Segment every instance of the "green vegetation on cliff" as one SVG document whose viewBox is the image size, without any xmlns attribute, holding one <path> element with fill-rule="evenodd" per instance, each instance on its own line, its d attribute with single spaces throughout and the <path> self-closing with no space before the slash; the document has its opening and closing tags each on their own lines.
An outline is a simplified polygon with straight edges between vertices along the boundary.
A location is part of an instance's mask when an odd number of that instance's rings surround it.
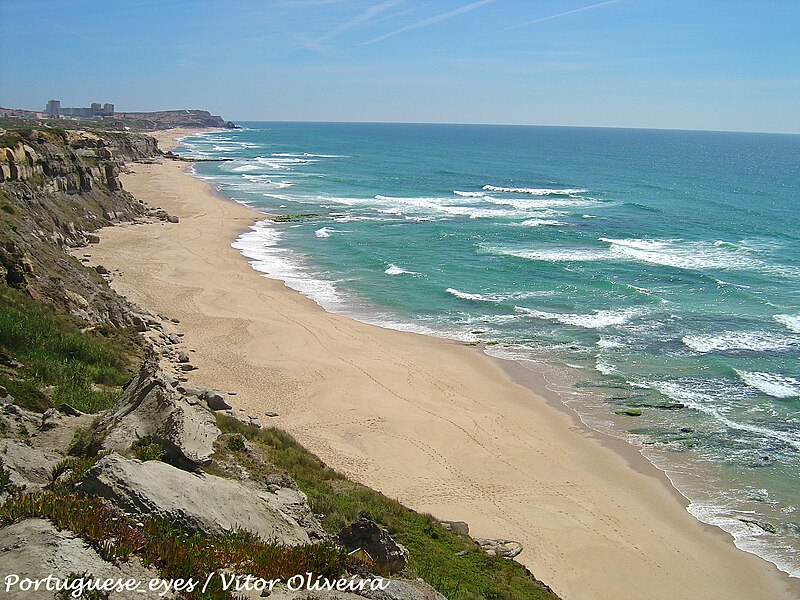
<svg viewBox="0 0 800 600">
<path fill-rule="evenodd" d="M 217 424 L 223 432 L 242 434 L 263 451 L 265 460 L 286 471 L 308 497 L 313 512 L 323 515 L 321 524 L 332 535 L 363 515 L 387 529 L 393 538 L 409 550 L 409 569 L 430 584 L 450 600 L 479 600 L 486 599 L 509 600 L 557 600 L 557 596 L 543 584 L 535 579 L 525 567 L 515 561 L 487 554 L 476 546 L 471 537 L 444 530 L 433 516 L 417 513 L 376 491 L 354 482 L 324 464 L 320 459 L 298 444 L 289 434 L 276 428 L 258 429 L 233 418 L 217 414 Z"/>
<path fill-rule="evenodd" d="M 556 599 L 555 595 L 516 561 L 485 554 L 469 537 L 445 530 L 432 516 L 416 513 L 384 495 L 347 479 L 298 444 L 289 434 L 275 428 L 258 429 L 218 413 L 218 425 L 225 432 L 242 434 L 251 441 L 272 471 L 286 472 L 308 496 L 313 512 L 323 514 L 322 525 L 331 535 L 363 515 L 385 527 L 410 553 L 409 570 L 451 600 L 499 599 L 503 600 Z M 169 523 L 127 518 L 102 500 L 76 495 L 69 489 L 104 454 L 66 459 L 52 470 L 53 490 L 26 496 L 15 496 L 0 507 L 0 522 L 8 523 L 30 517 L 43 517 L 75 533 L 97 549 L 105 551 L 104 540 L 112 538 L 128 542 L 117 544 L 113 559 L 124 559 L 134 554 L 159 567 L 161 574 L 170 577 L 202 574 L 221 564 L 236 565 L 238 570 L 261 576 L 295 573 L 301 564 L 318 573 L 341 574 L 347 566 L 342 552 L 326 545 L 279 549 L 243 533 L 206 537 L 186 534 Z M 106 408 L 117 398 L 120 384 L 127 380 L 141 358 L 141 350 L 130 331 L 101 326 L 85 331 L 77 318 L 59 312 L 30 298 L 26 293 L 0 284 L 0 382 L 21 406 L 41 411 L 63 401 L 87 413 Z M 246 455 L 241 436 L 231 436 L 223 446 L 228 453 Z M 147 455 L 138 458 L 155 459 L 145 438 L 136 447 Z M 211 598 L 229 597 L 219 589 L 206 595 Z M 220 549 L 227 553 L 220 564 Z M 248 564 L 243 557 L 254 557 Z"/>
<path fill-rule="evenodd" d="M 44 491 L 39 493 L 14 496 L 0 506 L 0 526 L 31 518 L 47 518 L 59 528 L 74 532 L 91 546 L 106 560 L 115 562 L 124 561 L 133 556 L 141 557 L 144 564 L 155 566 L 164 579 L 191 579 L 204 583 L 210 574 L 228 569 L 268 580 L 277 579 L 285 580 L 298 573 L 311 572 L 322 577 L 339 578 L 352 565 L 344 550 L 328 543 L 297 546 L 281 546 L 265 542 L 253 534 L 243 531 L 227 533 L 219 536 L 204 536 L 196 533 L 190 534 L 165 521 L 127 515 L 105 501 L 63 491 Z M 233 597 L 232 592 L 223 589 L 221 577 L 212 577 L 204 594 L 199 590 L 182 595 L 189 598 L 227 599 Z"/>
<path fill-rule="evenodd" d="M 20 406 L 39 412 L 62 403 L 66 403 L 83 412 L 93 413 L 110 407 L 119 395 L 119 387 L 128 380 L 141 359 L 141 350 L 129 332 L 101 326 L 91 330 L 82 330 L 78 320 L 65 314 L 60 314 L 32 299 L 23 292 L 0 284 L 0 385 L 6 388 Z"/>
</svg>

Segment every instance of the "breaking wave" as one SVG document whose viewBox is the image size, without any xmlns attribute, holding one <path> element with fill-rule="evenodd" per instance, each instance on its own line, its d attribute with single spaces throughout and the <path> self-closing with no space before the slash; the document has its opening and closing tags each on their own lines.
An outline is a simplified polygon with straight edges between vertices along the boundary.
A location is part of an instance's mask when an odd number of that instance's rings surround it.
<svg viewBox="0 0 800 600">
<path fill-rule="evenodd" d="M 419 275 L 418 272 L 411 271 L 403 269 L 395 265 L 390 263 L 384 271 L 385 274 L 390 275 L 399 275 L 404 274 Z"/>
<path fill-rule="evenodd" d="M 781 314 L 773 316 L 773 320 L 783 325 L 793 332 L 800 333 L 800 315 Z"/>
<path fill-rule="evenodd" d="M 510 256 L 534 261 L 555 262 L 580 262 L 604 260 L 609 259 L 605 250 L 597 250 L 574 248 L 558 248 L 550 250 L 521 250 L 492 246 L 479 246 L 482 250 L 490 254 Z"/>
<path fill-rule="evenodd" d="M 654 389 L 675 400 L 684 404 L 688 407 L 699 411 L 711 416 L 720 423 L 732 429 L 748 432 L 760 436 L 783 442 L 800 451 L 800 436 L 789 432 L 779 431 L 756 425 L 736 421 L 725 415 L 714 401 L 714 394 L 708 394 L 708 381 L 704 384 L 696 381 L 642 381 L 640 382 L 630 382 L 636 387 Z"/>
<path fill-rule="evenodd" d="M 669 239 L 664 240 L 648 239 L 619 239 L 600 237 L 599 241 L 610 244 L 609 251 L 614 256 L 660 265 L 684 269 L 747 269 L 762 266 L 762 262 L 752 258 L 741 252 L 705 242 L 691 242 Z"/>
<path fill-rule="evenodd" d="M 538 188 L 517 188 L 496 186 L 487 184 L 481 188 L 486 191 L 505 193 L 509 193 L 526 194 L 536 196 L 573 196 L 577 194 L 588 192 L 587 189 L 572 188 L 562 189 Z"/>
<path fill-rule="evenodd" d="M 454 288 L 446 288 L 446 292 L 458 298 L 468 300 L 493 303 L 499 303 L 510 300 L 516 300 L 551 295 L 555 293 L 549 290 L 507 293 L 486 293 L 482 294 L 478 293 L 471 293 L 460 291 Z"/>
<path fill-rule="evenodd" d="M 254 269 L 276 279 L 282 280 L 287 286 L 310 298 L 325 308 L 331 309 L 341 304 L 343 300 L 334 283 L 309 273 L 298 256 L 288 249 L 279 246 L 283 233 L 266 221 L 262 221 L 250 227 L 250 231 L 243 233 L 231 246 L 237 249 L 247 258 Z"/>
<path fill-rule="evenodd" d="M 632 309 L 596 310 L 592 313 L 588 314 L 568 313 L 554 313 L 521 307 L 515 306 L 515 310 L 520 313 L 536 318 L 547 320 L 554 320 L 564 324 L 593 329 L 602 329 L 611 326 L 616 326 L 621 325 L 642 314 L 641 309 Z"/>
<path fill-rule="evenodd" d="M 682 338 L 682 342 L 691 349 L 700 353 L 738 351 L 752 351 L 756 352 L 785 351 L 797 347 L 800 343 L 800 338 L 759 331 L 747 332 L 728 331 L 718 334 L 699 334 L 687 335 Z"/>
<path fill-rule="evenodd" d="M 555 220 L 549 219 L 538 219 L 534 218 L 532 219 L 527 219 L 520 224 L 527 227 L 552 226 L 569 226 L 570 224 L 566 222 L 562 221 Z"/>
<path fill-rule="evenodd" d="M 752 372 L 735 369 L 735 371 L 741 380 L 749 386 L 754 388 L 772 397 L 784 399 L 800 397 L 800 380 L 790 377 L 763 372 Z"/>
</svg>

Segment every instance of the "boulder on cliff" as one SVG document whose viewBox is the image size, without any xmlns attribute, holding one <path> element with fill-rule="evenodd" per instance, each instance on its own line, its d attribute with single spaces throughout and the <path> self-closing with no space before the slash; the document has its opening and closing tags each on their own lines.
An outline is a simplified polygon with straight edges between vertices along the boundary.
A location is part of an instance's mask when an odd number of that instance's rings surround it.
<svg viewBox="0 0 800 600">
<path fill-rule="evenodd" d="M 153 360 L 149 359 L 145 363 L 139 373 L 133 378 L 116 404 L 103 418 L 98 426 L 98 430 L 104 437 L 101 448 L 123 452 L 129 449 L 133 441 L 148 436 L 165 451 L 164 460 L 184 469 L 191 469 L 210 462 L 213 451 L 213 443 L 221 433 L 216 424 L 214 416 L 197 398 L 183 396 L 173 388 L 168 378 Z"/>
<path fill-rule="evenodd" d="M 369 585 L 365 585 L 363 590 L 347 592 L 320 590 L 315 590 L 312 597 L 319 600 L 357 600 L 365 598 L 373 600 L 445 600 L 447 599 L 421 580 L 402 580 L 386 578 L 382 578 L 387 587 L 383 590 L 371 590 Z M 306 600 L 310 597 L 307 590 L 290 591 L 283 585 L 277 585 L 269 595 L 270 600 Z M 254 600 L 260 596 L 260 592 L 252 592 L 243 596 Z M 363 579 L 356 577 L 354 582 L 359 583 Z"/>
<path fill-rule="evenodd" d="M 491 539 L 475 538 L 474 540 L 477 545 L 491 556 L 500 556 L 506 558 L 511 558 L 515 557 L 522 552 L 523 546 L 519 543 L 511 540 L 499 539 Z"/>
<path fill-rule="evenodd" d="M 32 447 L 19 440 L 4 439 L 0 441 L 0 460 L 10 475 L 10 483 L 30 491 L 41 489 L 49 483 L 51 471 L 63 457 L 52 451 Z"/>
<path fill-rule="evenodd" d="M 146 582 L 160 577 L 155 569 L 145 567 L 136 559 L 116 565 L 105 561 L 97 552 L 76 536 L 66 531 L 60 531 L 48 521 L 41 519 L 30 519 L 0 528 L 0 562 L 3 566 L 4 576 L 14 574 L 21 578 L 40 579 L 50 574 L 59 577 L 65 577 L 71 574 L 90 575 L 94 578 L 120 580 L 133 579 Z M 12 589 L 4 595 L 10 598 L 53 598 L 56 594 L 42 591 L 16 591 Z M 134 591 L 114 593 L 113 597 L 122 600 L 141 599 L 144 595 Z M 166 598 L 175 597 L 173 593 Z"/>
<path fill-rule="evenodd" d="M 432 587 L 420 579 L 415 580 L 407 579 L 387 579 L 388 587 L 384 590 L 373 590 L 368 588 L 357 593 L 363 598 L 367 598 L 371 600 L 447 600 L 444 596 L 440 594 Z"/>
<path fill-rule="evenodd" d="M 371 520 L 366 518 L 361 518 L 341 530 L 336 538 L 338 543 L 352 551 L 361 550 L 367 553 L 375 566 L 381 573 L 395 573 L 404 569 L 408 562 L 409 553 L 407 549 L 393 540 L 387 531 Z"/>
<path fill-rule="evenodd" d="M 282 510 L 286 505 L 286 499 L 277 494 L 245 485 L 239 482 L 211 475 L 186 472 L 163 462 L 130 460 L 113 454 L 101 459 L 88 471 L 78 486 L 81 492 L 106 498 L 124 510 L 147 515 L 156 519 L 165 519 L 189 530 L 209 534 L 220 534 L 241 529 L 249 531 L 268 541 L 274 541 L 283 545 L 309 544 L 308 534 L 298 523 Z"/>
<path fill-rule="evenodd" d="M 466 522 L 460 521 L 454 521 L 444 520 L 439 522 L 443 529 L 461 535 L 469 535 L 469 526 Z"/>
</svg>

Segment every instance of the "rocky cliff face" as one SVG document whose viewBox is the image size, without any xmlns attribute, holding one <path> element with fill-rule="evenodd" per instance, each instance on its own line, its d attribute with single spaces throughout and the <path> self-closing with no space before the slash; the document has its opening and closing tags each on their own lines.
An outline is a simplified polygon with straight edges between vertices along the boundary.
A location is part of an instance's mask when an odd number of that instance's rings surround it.
<svg viewBox="0 0 800 600">
<path fill-rule="evenodd" d="M 221 116 L 213 115 L 209 112 L 204 110 L 172 110 L 168 111 L 116 113 L 117 118 L 132 119 L 151 129 L 177 127 L 199 127 L 232 128 L 236 127 L 231 121 L 226 122 Z"/>
<path fill-rule="evenodd" d="M 93 132 L 82 130 L 50 130 L 42 129 L 26 131 L 24 136 L 18 133 L 5 134 L 9 142 L 8 146 L 0 149 L 0 182 L 27 182 L 46 191 L 61 191 L 73 193 L 92 190 L 94 186 L 99 185 L 113 191 L 121 188 L 117 176 L 124 162 L 153 157 L 160 154 L 155 139 L 145 135 L 108 132 Z"/>
<path fill-rule="evenodd" d="M 118 176 L 126 161 L 147 160 L 160 155 L 156 141 L 151 137 L 137 134 L 47 129 L 43 128 L 10 132 L 0 131 L 0 225 L 0 278 L 13 287 L 24 289 L 33 297 L 66 309 L 92 323 L 127 324 L 124 302 L 104 285 L 100 274 L 85 268 L 75 259 L 65 253 L 67 249 L 86 246 L 96 238 L 89 232 L 110 224 L 138 219 L 147 214 L 146 206 L 123 190 Z"/>
</svg>

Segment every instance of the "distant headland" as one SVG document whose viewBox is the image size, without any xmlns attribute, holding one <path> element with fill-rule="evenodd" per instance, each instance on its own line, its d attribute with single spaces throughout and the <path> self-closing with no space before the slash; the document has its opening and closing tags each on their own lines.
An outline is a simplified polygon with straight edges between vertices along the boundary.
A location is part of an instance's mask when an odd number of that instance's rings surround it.
<svg viewBox="0 0 800 600">
<path fill-rule="evenodd" d="M 235 124 L 205 110 L 185 109 L 150 112 L 116 112 L 114 103 L 93 102 L 87 107 L 63 107 L 60 100 L 52 99 L 47 102 L 43 111 L 0 107 L 0 118 L 41 121 L 42 120 L 61 120 L 87 123 L 102 124 L 103 128 L 121 130 L 155 130 L 182 127 L 202 127 L 237 128 Z"/>
</svg>

